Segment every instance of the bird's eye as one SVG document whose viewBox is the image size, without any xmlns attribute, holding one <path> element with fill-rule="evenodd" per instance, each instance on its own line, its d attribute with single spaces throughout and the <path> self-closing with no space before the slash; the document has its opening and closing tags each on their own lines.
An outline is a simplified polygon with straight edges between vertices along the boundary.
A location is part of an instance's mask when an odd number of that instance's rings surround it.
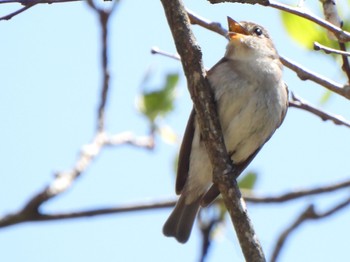
<svg viewBox="0 0 350 262">
<path fill-rule="evenodd" d="M 262 29 L 258 27 L 257 26 L 254 30 L 254 32 L 257 36 L 261 36 L 263 33 Z"/>
</svg>

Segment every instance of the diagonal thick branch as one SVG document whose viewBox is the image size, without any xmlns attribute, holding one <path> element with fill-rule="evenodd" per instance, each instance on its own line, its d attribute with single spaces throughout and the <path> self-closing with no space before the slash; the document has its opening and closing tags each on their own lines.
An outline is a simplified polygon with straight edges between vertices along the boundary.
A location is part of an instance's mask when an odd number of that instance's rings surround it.
<svg viewBox="0 0 350 262">
<path fill-rule="evenodd" d="M 202 62 L 202 55 L 191 30 L 188 16 L 181 0 L 161 0 L 175 43 L 178 54 L 179 53 L 183 67 L 187 80 L 188 86 L 196 111 L 203 139 L 205 143 L 209 156 L 214 168 L 213 177 L 213 182 L 218 186 L 230 215 L 233 223 L 246 261 L 265 261 L 264 255 L 249 218 L 239 190 L 232 171 L 232 164 L 225 147 L 220 125 L 215 108 L 211 91 Z"/>
</svg>

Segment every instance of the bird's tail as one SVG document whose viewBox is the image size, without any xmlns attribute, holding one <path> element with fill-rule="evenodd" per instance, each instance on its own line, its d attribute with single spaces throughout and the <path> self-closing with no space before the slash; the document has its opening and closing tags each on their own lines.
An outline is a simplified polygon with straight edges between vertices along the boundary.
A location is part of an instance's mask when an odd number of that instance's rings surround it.
<svg viewBox="0 0 350 262">
<path fill-rule="evenodd" d="M 173 211 L 165 223 L 163 227 L 163 231 L 164 235 L 171 237 L 175 237 L 180 243 L 185 243 L 189 238 L 195 218 L 200 206 L 201 197 L 189 204 L 186 203 L 186 199 L 185 194 L 182 194 L 179 199 Z"/>
</svg>

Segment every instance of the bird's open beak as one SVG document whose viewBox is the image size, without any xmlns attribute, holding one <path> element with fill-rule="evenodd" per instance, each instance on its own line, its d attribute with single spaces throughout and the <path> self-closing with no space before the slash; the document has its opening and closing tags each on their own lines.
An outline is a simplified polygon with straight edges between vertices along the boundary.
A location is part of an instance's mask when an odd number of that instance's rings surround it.
<svg viewBox="0 0 350 262">
<path fill-rule="evenodd" d="M 229 39 L 238 39 L 242 37 L 242 35 L 247 35 L 249 34 L 247 30 L 240 24 L 236 21 L 229 17 L 227 17 L 228 21 L 229 32 L 228 33 Z"/>
</svg>

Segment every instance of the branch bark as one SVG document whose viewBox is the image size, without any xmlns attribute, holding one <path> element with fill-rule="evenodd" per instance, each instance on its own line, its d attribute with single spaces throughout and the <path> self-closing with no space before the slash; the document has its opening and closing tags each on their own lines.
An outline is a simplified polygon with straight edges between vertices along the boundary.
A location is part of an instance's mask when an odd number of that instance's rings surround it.
<svg viewBox="0 0 350 262">
<path fill-rule="evenodd" d="M 350 122 L 345 119 L 341 116 L 333 115 L 324 111 L 321 110 L 313 106 L 304 100 L 298 97 L 293 93 L 291 93 L 291 99 L 289 102 L 289 106 L 292 107 L 298 108 L 309 112 L 319 117 L 324 121 L 331 121 L 336 125 L 342 125 L 348 127 L 350 127 Z"/>
<path fill-rule="evenodd" d="M 266 261 L 261 247 L 247 213 L 247 211 L 234 177 L 232 164 L 225 147 L 220 125 L 217 115 L 213 100 L 213 95 L 210 88 L 202 62 L 202 56 L 200 48 L 197 44 L 193 34 L 190 28 L 189 18 L 181 0 L 161 0 L 175 43 L 178 52 L 181 58 L 183 67 L 187 80 L 189 91 L 191 95 L 197 115 L 202 135 L 211 161 L 214 168 L 213 175 L 213 182 L 218 186 L 230 215 L 246 261 Z"/>
<path fill-rule="evenodd" d="M 277 259 L 288 238 L 290 237 L 291 233 L 295 231 L 300 225 L 309 220 L 316 220 L 324 218 L 332 215 L 350 205 L 350 198 L 348 198 L 343 201 L 339 203 L 338 203 L 328 210 L 324 212 L 317 212 L 315 209 L 314 205 L 309 205 L 297 218 L 291 225 L 282 232 L 276 243 L 270 262 L 274 262 L 278 260 Z"/>
<path fill-rule="evenodd" d="M 296 63 L 287 58 L 283 56 L 280 56 L 280 59 L 283 65 L 294 71 L 301 80 L 309 80 L 314 82 L 328 89 L 333 92 L 342 96 L 350 100 L 350 85 L 342 85 L 338 83 L 324 77 L 316 73 L 304 68 Z M 195 24 L 214 32 L 218 33 L 226 38 L 227 36 L 227 30 L 221 27 L 220 23 L 215 23 L 201 18 L 195 14 L 188 10 L 189 17 L 192 24 Z"/>
<path fill-rule="evenodd" d="M 336 26 L 331 23 L 312 14 L 306 10 L 302 8 L 298 7 L 294 7 L 272 0 L 216 0 L 208 0 L 210 3 L 215 4 L 228 2 L 237 3 L 257 4 L 267 6 L 299 16 L 311 21 L 317 24 L 333 33 L 336 38 L 341 42 L 346 42 L 350 41 L 350 33 L 342 30 L 340 27 Z"/>
</svg>

